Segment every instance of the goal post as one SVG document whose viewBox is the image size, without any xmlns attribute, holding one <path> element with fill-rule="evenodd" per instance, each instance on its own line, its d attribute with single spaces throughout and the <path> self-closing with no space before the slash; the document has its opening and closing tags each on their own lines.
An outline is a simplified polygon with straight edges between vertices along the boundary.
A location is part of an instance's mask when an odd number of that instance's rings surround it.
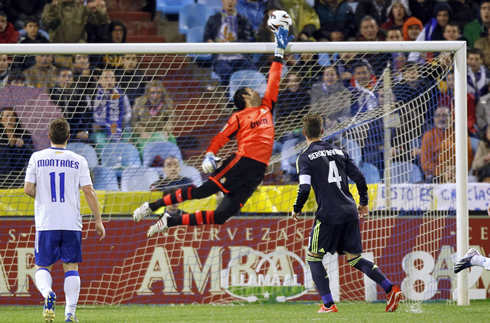
<svg viewBox="0 0 490 323">
<path fill-rule="evenodd" d="M 305 148 L 305 142 L 298 138 L 301 115 L 309 111 L 321 114 L 330 109 L 334 113 L 340 113 L 343 96 L 336 95 L 317 106 L 296 104 L 291 115 L 284 115 L 275 122 L 276 136 L 282 136 L 282 150 L 274 150 L 265 183 L 256 191 L 242 210 L 243 216 L 234 217 L 225 225 L 200 228 L 173 228 L 169 235 L 146 240 L 144 228 L 153 223 L 154 217 L 136 225 L 128 215 L 142 203 L 159 198 L 162 193 L 131 189 L 132 182 L 123 184 L 121 178 L 132 171 L 138 180 L 153 176 L 155 159 L 145 164 L 146 155 L 154 157 L 177 156 L 192 175 L 205 180 L 199 173 L 204 151 L 197 141 L 207 140 L 217 134 L 232 111 L 228 84 L 205 90 L 201 80 L 211 77 L 211 61 L 200 61 L 195 54 L 274 54 L 275 43 L 180 43 L 174 44 L 9 44 L 0 46 L 0 54 L 22 58 L 31 55 L 114 55 L 137 54 L 149 77 L 146 83 L 177 84 L 168 96 L 173 102 L 174 143 L 187 148 L 164 156 L 154 144 L 153 152 L 146 152 L 140 140 L 134 142 L 139 154 L 134 161 L 120 160 L 121 152 L 115 150 L 109 158 L 118 176 L 113 178 L 100 171 L 105 162 L 100 153 L 105 149 L 93 144 L 96 154 L 93 175 L 112 185 L 98 191 L 105 222 L 118 235 L 105 246 L 98 245 L 93 234 L 94 221 L 84 219 L 84 245 L 89 255 L 88 267 L 80 299 L 80 304 L 177 303 L 215 303 L 265 301 L 318 300 L 309 272 L 305 252 L 315 204 L 312 195 L 306 206 L 308 216 L 297 224 L 287 218 L 295 198 L 296 183 L 273 181 L 278 172 L 292 167 L 291 159 Z M 364 256 L 387 270 L 387 276 L 406 289 L 410 303 L 437 298 L 457 299 L 459 305 L 469 305 L 468 270 L 449 277 L 449 269 L 435 265 L 442 273 L 435 279 L 429 277 L 439 256 L 449 265 L 454 259 L 452 242 L 456 233 L 457 258 L 462 258 L 469 246 L 468 163 L 466 80 L 466 43 L 459 41 L 429 42 L 291 42 L 285 53 L 301 57 L 306 53 L 358 53 L 361 58 L 373 53 L 450 52 L 451 63 L 436 75 L 437 80 L 446 78 L 452 67 L 454 75 L 454 133 L 454 145 L 446 150 L 454 153 L 455 177 L 447 187 L 455 190 L 455 199 L 442 203 L 441 184 L 407 180 L 411 175 L 405 166 L 394 172 L 401 163 L 385 161 L 397 146 L 410 147 L 412 141 L 420 140 L 425 129 L 419 122 L 420 115 L 410 118 L 413 109 L 427 115 L 436 81 L 409 101 L 401 103 L 393 99 L 393 89 L 404 82 L 403 78 L 385 73 L 371 79 L 372 95 L 376 95 L 376 106 L 365 111 L 361 108 L 347 117 L 338 117 L 326 131 L 325 138 L 342 146 L 359 165 L 374 167 L 362 169 L 365 173 L 374 172 L 377 180 L 369 185 L 371 217 L 362 223 Z M 32 304 L 38 298 L 29 281 L 34 278 L 29 250 L 34 244 L 33 204 L 17 186 L 1 190 L 0 207 L 1 234 L 12 235 L 11 242 L 0 241 L 0 304 Z M 328 269 L 335 301 L 382 300 L 382 294 L 372 282 L 352 270 L 335 255 L 329 255 L 323 260 Z M 47 107 L 44 114 L 29 114 L 29 104 L 39 110 L 47 96 L 39 96 L 17 108 L 32 123 L 36 122 L 39 133 L 45 131 L 49 120 L 62 114 L 59 110 Z M 215 208 L 221 198 L 215 196 L 200 202 L 186 202 L 183 207 L 188 212 Z M 17 94 L 0 89 L 0 105 L 7 108 Z M 422 195 L 424 191 L 431 196 L 430 200 L 395 197 L 399 191 Z M 365 147 L 375 135 L 383 135 L 371 143 L 373 147 L 386 142 L 378 155 Z M 391 136 L 401 125 L 407 129 L 416 128 L 417 138 L 402 133 Z M 236 150 L 236 143 L 230 140 L 219 156 L 225 157 Z M 447 278 L 450 284 L 441 293 L 437 284 Z M 421 79 L 431 73 L 429 67 L 420 67 Z M 288 79 L 281 82 L 281 91 L 293 80 Z M 349 112 L 357 99 L 349 96 Z M 290 75 L 294 69 L 291 63 L 284 71 Z M 268 73 L 265 65 L 258 69 L 264 76 Z M 140 174 L 140 168 L 148 168 L 153 172 Z M 358 198 L 355 185 L 350 184 L 353 195 Z M 82 215 L 90 211 L 83 202 Z M 304 82 L 307 73 L 298 72 Z M 18 296 L 7 300 L 1 295 Z M 404 178 L 395 180 L 395 173 Z"/>
</svg>

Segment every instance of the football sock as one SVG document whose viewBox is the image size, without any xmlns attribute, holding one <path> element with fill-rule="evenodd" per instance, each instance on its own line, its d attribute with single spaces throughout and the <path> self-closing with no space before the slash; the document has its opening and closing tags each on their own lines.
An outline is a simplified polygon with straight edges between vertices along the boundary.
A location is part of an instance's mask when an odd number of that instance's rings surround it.
<svg viewBox="0 0 490 323">
<path fill-rule="evenodd" d="M 383 288 L 387 294 L 391 292 L 393 286 L 392 284 L 381 271 L 374 263 L 359 256 L 355 258 L 348 261 L 351 266 L 361 271 Z"/>
<path fill-rule="evenodd" d="M 52 277 L 49 270 L 46 268 L 40 268 L 36 271 L 35 276 L 35 282 L 36 286 L 43 296 L 45 298 L 48 296 L 49 292 L 53 291 L 52 290 Z"/>
<path fill-rule="evenodd" d="M 76 308 L 79 296 L 80 290 L 80 285 L 81 283 L 79 273 L 78 271 L 73 270 L 65 272 L 64 290 L 65 294 L 66 301 L 65 310 L 65 315 L 69 313 L 75 315 Z"/>
<path fill-rule="evenodd" d="M 471 264 L 476 266 L 480 266 L 488 270 L 490 270 L 490 258 L 485 257 L 480 255 L 476 255 L 472 257 L 470 261 Z"/>
<path fill-rule="evenodd" d="M 188 214 L 184 214 L 181 216 L 177 216 L 168 218 L 167 223 L 168 227 L 171 227 L 179 225 L 188 225 L 193 226 L 205 224 L 214 224 L 214 211 L 197 211 L 194 213 Z"/>
<path fill-rule="evenodd" d="M 324 304 L 327 308 L 331 307 L 334 303 L 331 293 L 329 285 L 329 280 L 328 275 L 324 266 L 322 262 L 323 257 L 318 257 L 310 255 L 307 255 L 307 259 L 312 275 L 313 280 L 322 298 Z"/>
<path fill-rule="evenodd" d="M 186 188 L 180 189 L 170 194 L 166 195 L 161 199 L 154 202 L 149 203 L 149 207 L 153 212 L 164 206 L 180 203 L 187 200 L 196 199 L 201 199 L 215 194 L 220 191 L 219 187 L 212 181 L 206 181 L 204 184 L 198 187 L 190 186 Z"/>
</svg>

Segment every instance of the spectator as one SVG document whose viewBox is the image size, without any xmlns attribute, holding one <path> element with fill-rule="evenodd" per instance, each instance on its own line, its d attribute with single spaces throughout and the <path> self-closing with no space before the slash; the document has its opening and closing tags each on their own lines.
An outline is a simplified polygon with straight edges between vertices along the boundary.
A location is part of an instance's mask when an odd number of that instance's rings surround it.
<svg viewBox="0 0 490 323">
<path fill-rule="evenodd" d="M 446 82 L 442 81 L 438 83 L 439 96 L 438 101 L 438 106 L 445 106 L 450 108 L 450 111 L 454 111 L 454 74 L 451 70 L 446 77 Z M 472 137 L 479 138 L 478 131 L 476 127 L 476 102 L 473 94 L 467 92 L 467 120 L 468 134 Z"/>
<path fill-rule="evenodd" d="M 432 18 L 433 13 L 436 2 L 436 0 L 409 0 L 409 9 L 410 7 L 412 13 L 412 17 L 414 17 L 420 20 L 423 25 L 429 22 Z"/>
<path fill-rule="evenodd" d="M 59 69 L 59 73 L 57 82 L 54 88 L 51 88 L 49 92 L 51 101 L 53 101 L 60 109 L 63 115 L 69 124 L 71 136 L 70 141 L 79 141 L 88 143 L 90 138 L 92 119 L 92 111 L 88 109 L 88 103 L 81 90 L 77 89 L 74 82 L 73 73 L 70 69 Z"/>
<path fill-rule="evenodd" d="M 12 23 L 8 22 L 8 18 L 4 11 L 0 11 L 0 44 L 3 43 L 17 43 L 20 35 L 18 31 L 16 31 Z"/>
<path fill-rule="evenodd" d="M 473 48 L 478 49 L 482 51 L 484 59 L 483 58 L 483 63 L 486 68 L 490 68 L 490 34 L 488 35 L 484 35 L 486 36 L 479 38 L 475 43 Z"/>
<path fill-rule="evenodd" d="M 360 41 L 385 41 L 386 37 L 384 33 L 380 31 L 375 19 L 371 16 L 367 16 L 362 19 L 360 31 L 361 35 L 355 40 Z M 376 76 L 380 76 L 387 64 L 391 57 L 390 53 L 374 53 L 370 54 L 367 54 L 363 57 L 368 60 L 373 69 Z"/>
<path fill-rule="evenodd" d="M 24 87 L 26 82 L 26 78 L 25 75 L 21 74 L 20 71 L 16 71 L 16 72 L 11 74 L 8 78 L 7 82 L 9 86 Z"/>
<path fill-rule="evenodd" d="M 423 26 L 422 22 L 418 19 L 414 17 L 409 17 L 403 26 L 403 40 L 406 41 L 415 41 L 421 32 L 423 28 Z"/>
<path fill-rule="evenodd" d="M 236 7 L 237 12 L 248 19 L 255 34 L 258 32 L 258 29 L 263 20 L 264 16 L 264 12 L 266 11 L 266 0 L 238 0 Z"/>
<path fill-rule="evenodd" d="M 484 128 L 490 124 L 490 93 L 487 94 L 482 96 L 478 102 L 477 104 L 476 111 L 476 120 L 477 126 L 480 131 L 483 131 Z"/>
<path fill-rule="evenodd" d="M 31 135 L 21 127 L 19 118 L 13 108 L 8 107 L 2 109 L 0 113 L 0 161 L 0 188 L 4 189 L 19 188 L 23 186 L 24 182 L 24 178 L 23 173 L 32 153 L 34 152 Z"/>
<path fill-rule="evenodd" d="M 80 89 L 84 95 L 88 95 L 90 98 L 94 93 L 95 89 L 97 85 L 97 81 L 93 75 L 93 70 L 90 65 L 89 56 L 85 54 L 78 54 L 74 56 L 73 72 L 74 82 L 76 84 L 76 88 Z"/>
<path fill-rule="evenodd" d="M 315 38 L 320 41 L 330 40 L 331 41 L 341 41 L 349 39 L 356 36 L 357 28 L 355 22 L 354 13 L 351 6 L 349 5 L 347 1 L 327 0 L 318 0 L 314 7 L 320 19 L 320 29 L 315 34 Z"/>
<path fill-rule="evenodd" d="M 445 2 L 440 2 L 435 6 L 434 13 L 435 18 L 436 16 L 435 23 L 432 19 L 432 24 L 430 23 L 433 27 L 430 39 L 424 39 L 427 40 L 434 40 L 432 41 L 440 40 L 444 40 L 444 28 L 451 19 L 453 14 L 450 6 Z M 428 29 L 428 26 L 424 27 Z"/>
<path fill-rule="evenodd" d="M 453 21 L 449 21 L 443 29 L 444 30 L 443 34 L 444 40 L 449 41 L 465 40 L 461 37 L 461 32 L 460 27 L 457 23 Z"/>
<path fill-rule="evenodd" d="M 95 69 L 102 70 L 107 68 L 117 70 L 123 66 L 122 59 L 123 55 L 119 54 L 108 54 L 106 55 L 91 55 L 90 58 L 91 65 L 93 65 Z M 110 23 L 106 37 L 106 43 L 127 43 L 127 29 L 124 23 L 117 20 L 115 20 Z"/>
<path fill-rule="evenodd" d="M 131 121 L 133 131 L 131 139 L 141 153 L 144 147 L 148 142 L 169 141 L 176 144 L 176 140 L 172 133 L 174 125 L 174 120 L 173 116 L 174 110 L 173 103 L 167 93 L 166 89 L 162 86 L 161 82 L 153 81 L 146 86 L 146 90 L 144 95 L 136 100 L 133 110 Z"/>
<path fill-rule="evenodd" d="M 467 73 L 467 93 L 473 94 L 476 103 L 479 101 L 480 97 L 488 93 L 488 86 L 486 85 L 490 83 L 490 71 L 486 67 L 482 66 L 483 60 L 483 52 L 480 50 L 475 48 L 471 48 L 467 50 L 467 62 L 468 66 Z"/>
<path fill-rule="evenodd" d="M 469 23 L 465 26 L 463 34 L 468 43 L 468 47 L 473 47 L 475 43 L 478 39 L 482 37 L 482 34 L 488 34 L 488 29 L 490 26 L 490 0 L 483 0 L 480 5 L 480 16 L 475 19 Z"/>
<path fill-rule="evenodd" d="M 26 81 L 28 86 L 40 88 L 50 88 L 54 87 L 56 82 L 58 73 L 57 68 L 53 64 L 53 55 L 35 55 L 35 64 L 30 68 L 24 71 L 23 74 L 26 75 Z"/>
<path fill-rule="evenodd" d="M 310 113 L 319 115 L 323 117 L 325 129 L 332 127 L 350 117 L 351 115 L 351 93 L 343 86 L 336 68 L 333 66 L 328 66 L 324 68 L 323 81 L 314 85 L 310 93 L 311 97 L 311 106 Z"/>
<path fill-rule="evenodd" d="M 178 158 L 173 156 L 170 156 L 165 159 L 163 168 L 163 172 L 160 176 L 160 179 L 152 184 L 151 183 L 150 190 L 155 191 L 163 191 L 169 189 L 177 189 L 192 185 L 193 183 L 191 179 L 184 177 L 180 175 L 181 169 L 181 162 Z"/>
<path fill-rule="evenodd" d="M 46 5 L 42 14 L 42 23 L 50 29 L 50 42 L 55 43 L 84 43 L 88 40 L 98 39 L 98 35 L 88 35 L 88 33 L 97 30 L 110 22 L 110 20 L 103 0 L 96 0 L 96 9 L 95 11 L 76 0 L 53 0 L 51 4 Z"/>
<path fill-rule="evenodd" d="M 105 69 L 102 73 L 99 79 L 97 92 L 92 97 L 90 104 L 93 112 L 93 131 L 91 137 L 92 141 L 97 145 L 97 148 L 102 148 L 106 146 L 109 141 L 118 141 L 122 140 L 123 132 L 130 121 L 131 117 L 131 107 L 128 99 L 118 87 L 115 81 L 114 70 Z"/>
<path fill-rule="evenodd" d="M 392 55 L 392 60 L 391 64 L 393 77 L 398 80 L 402 79 L 401 78 L 401 73 L 402 69 L 406 63 L 408 58 L 408 52 L 394 52 L 390 54 Z M 387 41 L 403 41 L 402 30 L 398 27 L 391 27 L 387 32 Z"/>
<path fill-rule="evenodd" d="M 456 22 L 460 28 L 463 28 L 464 26 L 478 17 L 478 4 L 471 0 L 450 0 L 449 3 L 452 9 L 453 15 L 451 19 Z"/>
<path fill-rule="evenodd" d="M 222 0 L 223 4 L 223 8 L 222 12 L 217 13 L 209 18 L 206 24 L 203 39 L 204 42 L 248 42 L 253 41 L 253 30 L 248 19 L 236 12 L 236 0 Z M 221 79 L 223 85 L 228 85 L 230 75 L 238 70 L 245 69 L 257 70 L 255 64 L 246 56 L 242 54 L 228 55 L 218 54 L 213 66 L 214 71 Z"/>
<path fill-rule="evenodd" d="M 115 20 L 110 23 L 108 33 L 106 37 L 107 42 L 110 43 L 126 43 L 127 41 L 127 29 L 124 23 L 120 21 L 116 20 Z"/>
<path fill-rule="evenodd" d="M 423 134 L 422 138 L 421 153 L 420 157 L 422 167 L 427 182 L 442 182 L 449 179 L 442 176 L 448 172 L 452 172 L 451 168 L 454 167 L 454 130 L 450 123 L 450 112 L 448 107 L 437 107 L 435 115 L 434 126 Z M 473 158 L 473 154 L 469 137 L 468 140 L 468 154 L 469 166 L 471 166 Z"/>
<path fill-rule="evenodd" d="M 490 183 L 490 127 L 486 126 L 482 132 L 482 137 L 483 139 L 479 142 L 475 157 L 473 161 L 472 166 L 473 170 L 474 170 L 479 182 L 483 182 Z"/>
<path fill-rule="evenodd" d="M 439 156 L 438 155 L 437 176 L 436 181 L 443 183 L 456 183 L 456 163 L 455 140 L 455 134 L 454 130 L 450 124 L 446 132 L 446 137 L 442 143 Z M 468 166 L 467 171 L 470 171 L 471 169 L 474 157 L 473 150 L 471 144 L 470 138 L 467 136 L 467 150 Z"/>
<path fill-rule="evenodd" d="M 407 62 L 402 71 L 402 80 L 393 87 L 393 93 L 395 101 L 406 104 L 411 101 L 420 96 L 425 92 L 429 91 L 425 99 L 418 104 L 416 108 L 416 116 L 421 125 L 432 120 L 433 120 L 433 110 L 435 110 L 435 100 L 431 100 L 432 97 L 437 98 L 435 91 L 429 89 L 434 85 L 435 80 L 430 76 L 426 74 L 423 76 L 421 72 L 425 69 L 426 71 L 430 72 L 428 64 L 421 64 L 413 62 Z M 442 72 L 432 71 L 436 75 L 442 75 Z"/>
<path fill-rule="evenodd" d="M 372 90 L 375 80 L 371 67 L 366 60 L 362 59 L 357 62 L 353 69 L 353 79 L 351 80 L 351 84 L 348 89 L 351 92 L 352 98 L 351 114 L 355 116 L 359 113 L 370 111 L 378 105 L 378 101 Z"/>
<path fill-rule="evenodd" d="M 313 85 L 321 81 L 323 72 L 323 66 L 318 63 L 318 54 L 312 53 L 302 53 L 297 61 L 294 56 L 289 58 L 290 62 L 295 62 L 294 68 L 298 70 L 301 74 L 303 78 L 303 82 L 307 88 L 307 89 L 311 89 Z"/>
<path fill-rule="evenodd" d="M 145 91 L 146 82 L 146 78 L 144 72 L 138 69 L 139 64 L 139 60 L 136 54 L 125 54 L 122 58 L 123 68 L 116 70 L 116 78 L 118 83 L 120 87 L 128 97 L 130 101 L 131 106 L 134 106 L 136 98 L 144 95 Z"/>
<path fill-rule="evenodd" d="M 7 81 L 9 77 L 11 74 L 11 66 L 10 61 L 7 55 L 0 55 L 0 89 L 7 85 Z"/>
<path fill-rule="evenodd" d="M 24 27 L 26 31 L 26 35 L 20 38 L 19 44 L 20 43 L 49 43 L 49 41 L 43 34 L 39 32 L 39 21 L 33 16 L 29 16 L 25 19 L 24 23 Z"/>
<path fill-rule="evenodd" d="M 312 7 L 304 0 L 280 0 L 283 6 L 285 11 L 289 13 L 292 19 L 292 24 L 294 25 L 298 35 L 295 35 L 298 41 L 314 40 L 313 38 L 315 33 L 320 27 L 320 23 L 318 15 Z"/>
<path fill-rule="evenodd" d="M 6 5 L 7 15 L 9 16 L 9 20 L 13 22 L 15 29 L 18 30 L 24 29 L 26 24 L 26 18 L 30 16 L 38 23 L 41 18 L 41 15 L 45 5 L 50 1 L 46 0 L 6 0 Z"/>
<path fill-rule="evenodd" d="M 333 64 L 336 68 L 341 81 L 346 88 L 350 86 L 351 83 L 353 67 L 357 64 L 358 60 L 356 53 L 338 53 L 338 58 Z"/>
<path fill-rule="evenodd" d="M 392 27 L 397 27 L 401 28 L 409 17 L 411 16 L 411 12 L 408 4 L 408 0 L 392 0 L 391 5 L 388 7 L 387 12 L 388 20 L 381 25 L 381 29 L 388 31 Z"/>
<path fill-rule="evenodd" d="M 98 23 L 94 24 L 86 24 L 87 38 L 86 43 L 102 43 L 106 42 L 109 28 L 111 21 L 107 11 L 106 5 L 104 0 L 86 0 L 87 8 L 91 10 L 96 18 L 97 16 Z"/>
<path fill-rule="evenodd" d="M 374 18 L 378 26 L 386 22 L 387 18 L 386 13 L 387 8 L 390 6 L 391 2 L 390 0 L 360 0 L 356 8 L 355 12 L 355 16 L 356 26 L 360 29 L 363 18 L 367 16 L 370 16 Z"/>
<path fill-rule="evenodd" d="M 294 120 L 298 121 L 308 112 L 308 108 L 310 104 L 310 95 L 302 79 L 302 75 L 298 70 L 293 68 L 287 74 L 283 81 L 286 85 L 286 88 L 280 91 L 278 97 L 274 114 L 275 124 L 281 124 L 294 122 Z M 276 133 L 277 135 L 280 130 L 276 129 Z"/>
</svg>

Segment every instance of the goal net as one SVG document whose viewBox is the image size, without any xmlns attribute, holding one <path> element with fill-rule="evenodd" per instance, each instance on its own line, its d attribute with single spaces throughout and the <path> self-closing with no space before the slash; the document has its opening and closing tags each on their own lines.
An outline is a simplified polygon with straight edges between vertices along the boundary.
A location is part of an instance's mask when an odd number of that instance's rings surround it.
<svg viewBox="0 0 490 323">
<path fill-rule="evenodd" d="M 467 250 L 467 236 L 455 241 L 460 223 L 467 226 L 466 182 L 468 159 L 464 100 L 459 99 L 465 86 L 457 79 L 466 74 L 464 64 L 454 64 L 464 47 L 458 42 L 411 43 L 343 43 L 339 44 L 293 43 L 285 58 L 279 96 L 274 115 L 276 133 L 273 157 L 263 182 L 239 213 L 222 226 L 172 227 L 169 232 L 147 239 L 146 231 L 158 218 L 157 214 L 135 224 L 130 214 L 142 203 L 155 200 L 175 188 L 193 184 L 199 186 L 207 177 L 200 168 L 207 146 L 233 112 L 233 93 L 244 85 L 264 94 L 274 44 L 157 44 L 92 45 L 4 46 L 0 51 L 5 72 L 0 91 L 1 118 L 0 277 L 0 304 L 38 304 L 43 301 L 34 284 L 34 201 L 22 192 L 26 163 L 33 152 L 50 146 L 46 131 L 50 121 L 61 116 L 69 121 L 72 135 L 67 148 L 84 156 L 88 162 L 108 235 L 102 243 L 98 241 L 90 211 L 82 195 L 83 233 L 83 261 L 80 265 L 82 283 L 79 304 L 149 304 L 320 301 L 305 258 L 316 207 L 313 194 L 305 206 L 305 215 L 297 223 L 288 218 L 297 190 L 296 158 L 307 146 L 301 131 L 301 118 L 308 113 L 320 114 L 325 120 L 324 138 L 344 149 L 365 174 L 369 189 L 369 217 L 361 221 L 364 257 L 374 261 L 394 284 L 401 286 L 407 302 L 456 298 L 457 280 L 452 268 L 457 254 Z M 327 254 L 324 260 L 335 301 L 386 301 L 383 290 L 339 256 Z M 223 197 L 219 194 L 206 199 L 182 203 L 178 207 L 186 212 L 215 209 Z M 60 292 L 57 300 L 63 304 L 63 273 L 60 265 L 53 268 L 53 289 Z M 218 154 L 224 159 L 237 149 L 234 138 Z M 354 197 L 358 200 L 356 185 L 350 184 Z M 423 52 L 413 59 L 410 52 Z M 475 209 L 485 209 L 479 204 L 470 206 Z M 463 220 L 456 220 L 457 208 Z"/>
</svg>

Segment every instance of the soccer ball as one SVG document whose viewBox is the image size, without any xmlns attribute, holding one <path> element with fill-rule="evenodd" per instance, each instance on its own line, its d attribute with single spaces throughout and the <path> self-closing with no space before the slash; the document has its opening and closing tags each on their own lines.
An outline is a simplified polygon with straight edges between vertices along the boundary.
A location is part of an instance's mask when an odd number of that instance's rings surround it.
<svg viewBox="0 0 490 323">
<path fill-rule="evenodd" d="M 278 30 L 281 25 L 284 29 L 289 30 L 289 26 L 292 24 L 292 20 L 290 16 L 286 11 L 282 10 L 277 10 L 273 12 L 272 12 L 268 20 L 268 25 L 273 32 L 279 31 Z"/>
</svg>

